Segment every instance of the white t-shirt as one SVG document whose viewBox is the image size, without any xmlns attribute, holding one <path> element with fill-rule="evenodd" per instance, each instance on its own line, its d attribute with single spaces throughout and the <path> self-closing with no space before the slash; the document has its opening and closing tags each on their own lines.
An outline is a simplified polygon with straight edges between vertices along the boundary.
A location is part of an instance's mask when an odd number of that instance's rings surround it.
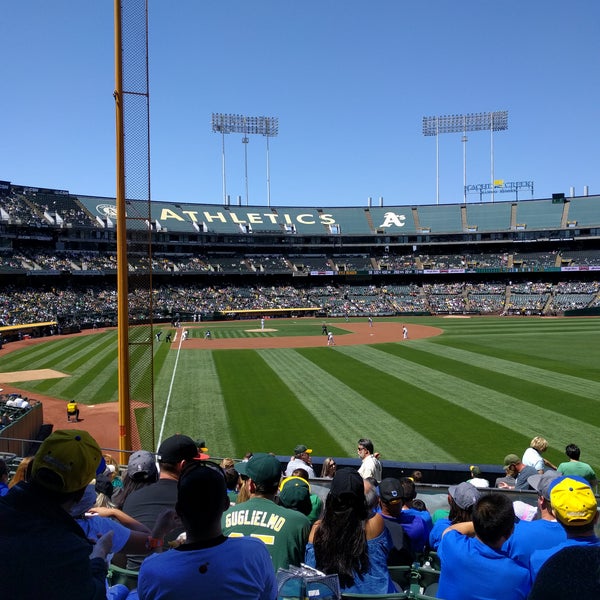
<svg viewBox="0 0 600 600">
<path fill-rule="evenodd" d="M 524 453 L 522 459 L 523 464 L 530 466 L 534 468 L 538 471 L 544 471 L 544 462 L 542 457 L 538 451 L 530 446 Z"/>
</svg>

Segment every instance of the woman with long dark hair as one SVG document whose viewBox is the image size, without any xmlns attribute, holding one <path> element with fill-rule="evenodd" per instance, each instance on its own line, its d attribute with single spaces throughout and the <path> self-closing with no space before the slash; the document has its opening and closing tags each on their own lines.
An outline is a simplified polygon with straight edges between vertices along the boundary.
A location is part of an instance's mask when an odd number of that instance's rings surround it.
<svg viewBox="0 0 600 600">
<path fill-rule="evenodd" d="M 341 587 L 344 592 L 380 594 L 397 591 L 389 575 L 387 567 L 387 556 L 393 544 L 380 514 L 370 515 L 367 507 L 362 476 L 352 469 L 341 469 L 335 473 L 325 504 L 323 518 L 315 523 L 311 531 L 306 549 L 305 562 L 328 574 L 338 574 Z"/>
</svg>

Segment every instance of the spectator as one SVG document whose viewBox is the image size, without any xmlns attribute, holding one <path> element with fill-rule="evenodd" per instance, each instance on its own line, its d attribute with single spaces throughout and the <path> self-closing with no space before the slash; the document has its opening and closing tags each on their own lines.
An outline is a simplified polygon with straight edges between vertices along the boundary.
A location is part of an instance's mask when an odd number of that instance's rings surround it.
<svg viewBox="0 0 600 600">
<path fill-rule="evenodd" d="M 316 522 L 312 528 L 306 550 L 305 562 L 327 574 L 338 574 L 342 590 L 347 593 L 374 594 L 382 594 L 396 591 L 387 568 L 387 557 L 392 546 L 392 541 L 380 514 L 376 514 L 370 519 L 365 497 L 363 481 L 358 473 L 351 469 L 342 469 L 335 474 L 325 504 L 325 508 L 322 520 Z"/>
<path fill-rule="evenodd" d="M 310 494 L 311 510 L 307 515 L 311 525 L 321 516 L 323 505 L 323 501 L 318 495 L 311 492 Z M 292 477 L 298 477 L 305 481 L 309 491 L 311 490 L 307 471 L 304 469 L 297 469 L 292 472 Z M 280 485 L 280 491 L 281 489 L 281 484 Z"/>
<path fill-rule="evenodd" d="M 546 439 L 540 436 L 536 436 L 531 440 L 529 448 L 523 453 L 522 463 L 526 465 L 535 468 L 540 474 L 543 473 L 546 467 L 556 470 L 556 466 L 546 459 L 541 456 L 548 449 L 548 443 Z"/>
<path fill-rule="evenodd" d="M 135 491 L 158 481 L 159 474 L 154 454 L 147 451 L 142 450 L 133 453 L 129 459 L 127 469 L 123 480 L 122 487 L 116 490 L 113 497 L 113 502 L 117 508 L 122 508 L 128 496 Z"/>
<path fill-rule="evenodd" d="M 268 541 L 267 548 L 271 556 L 274 569 L 287 568 L 291 565 L 299 565 L 304 555 L 304 551 L 311 524 L 306 516 L 298 512 L 275 504 L 275 498 L 281 476 L 281 465 L 274 455 L 257 452 L 248 462 L 239 463 L 236 468 L 245 479 L 244 486 L 249 492 L 249 500 L 228 509 L 222 516 L 223 534 L 230 536 L 255 536 Z"/>
<path fill-rule="evenodd" d="M 294 455 L 288 464 L 284 476 L 289 477 L 295 469 L 301 468 L 306 470 L 310 479 L 314 479 L 315 475 L 311 460 L 311 456 L 312 450 L 305 445 L 299 443 L 294 450 Z"/>
<path fill-rule="evenodd" d="M 448 518 L 441 518 L 436 521 L 429 535 L 429 545 L 432 550 L 437 551 L 442 538 L 443 534 L 447 528 L 458 523 L 471 522 L 473 509 L 475 505 L 481 496 L 479 489 L 474 486 L 469 482 L 463 482 L 457 485 L 449 486 L 447 499 L 450 507 Z"/>
<path fill-rule="evenodd" d="M 600 548 L 592 546 L 577 546 L 565 547 L 548 559 L 541 568 L 535 580 L 528 600 L 562 600 L 566 598 L 583 599 L 591 599 L 600 598 L 600 579 L 598 575 L 598 564 L 600 564 Z"/>
<path fill-rule="evenodd" d="M 497 486 L 504 489 L 527 490 L 532 489 L 528 482 L 528 477 L 537 474 L 538 472 L 534 467 L 525 465 L 516 454 L 508 454 L 504 460 L 504 468 L 507 476 L 515 478 L 515 484 L 513 485 L 499 480 Z"/>
<path fill-rule="evenodd" d="M 312 511 L 312 507 L 310 489 L 308 482 L 303 478 L 299 476 L 293 476 L 283 479 L 279 487 L 278 501 L 280 505 L 297 511 L 308 517 Z"/>
<path fill-rule="evenodd" d="M 575 476 L 562 476 L 553 480 L 549 487 L 551 509 L 552 513 L 565 530 L 567 539 L 553 547 L 536 551 L 532 555 L 530 561 L 531 578 L 534 579 L 541 567 L 550 557 L 563 548 L 578 545 L 600 547 L 600 540 L 595 534 L 594 528 L 598 520 L 597 501 L 589 484 L 585 479 Z"/>
<path fill-rule="evenodd" d="M 365 479 L 369 477 L 374 477 L 379 483 L 382 478 L 382 467 L 380 462 L 374 454 L 374 446 L 371 440 L 366 438 L 361 438 L 358 442 L 358 446 L 357 451 L 362 463 L 358 471 L 361 476 Z"/>
<path fill-rule="evenodd" d="M 332 479 L 335 474 L 336 470 L 336 464 L 335 459 L 331 457 L 328 457 L 324 459 L 320 476 L 322 478 Z"/>
<path fill-rule="evenodd" d="M 481 468 L 475 465 L 471 465 L 469 469 L 470 471 L 470 476 L 469 483 L 478 488 L 489 488 L 489 481 L 486 479 L 481 477 Z"/>
<path fill-rule="evenodd" d="M 538 474 L 528 477 L 529 484 L 538 492 L 537 505 L 540 518 L 531 521 L 521 520 L 516 524 L 512 535 L 503 548 L 510 556 L 524 565 L 529 565 L 531 555 L 537 550 L 553 547 L 566 540 L 566 534 L 563 527 L 557 521 L 550 509 L 550 484 L 560 475 L 555 471 L 548 471 L 542 475 Z"/>
<path fill-rule="evenodd" d="M 104 470 L 100 447 L 87 432 L 76 430 L 56 430 L 42 443 L 33 461 L 31 480 L 14 486 L 0 501 L 0 577 L 2 581 L 2 594 L 4 598 L 43 598 L 47 600 L 63 600 L 69 598 L 104 599 L 106 595 L 105 583 L 107 572 L 106 558 L 112 547 L 112 533 L 107 533 L 90 544 L 81 529 L 69 514 L 69 509 L 83 497 L 86 487 L 99 469 Z M 24 577 L 23 564 L 25 556 L 29 571 Z"/>
<path fill-rule="evenodd" d="M 410 547 L 414 557 L 425 549 L 428 542 L 428 535 L 425 523 L 421 517 L 402 510 L 405 500 L 403 496 L 404 489 L 400 481 L 396 478 L 384 478 L 379 485 L 380 509 L 386 523 L 389 521 L 401 525 L 406 535 L 410 541 Z"/>
<path fill-rule="evenodd" d="M 594 492 L 596 492 L 598 483 L 596 475 L 594 471 L 590 465 L 579 460 L 580 456 L 580 448 L 574 444 L 570 444 L 566 447 L 565 452 L 570 461 L 559 464 L 557 471 L 564 475 L 575 475 L 585 478 Z"/>
<path fill-rule="evenodd" d="M 403 505 L 402 509 L 404 514 L 410 514 L 422 519 L 425 525 L 427 534 L 428 536 L 433 526 L 431 515 L 427 511 L 423 512 L 413 507 L 413 502 L 415 501 L 417 494 L 415 484 L 411 477 L 403 477 L 399 479 L 403 490 L 402 494 L 403 500 Z"/>
<path fill-rule="evenodd" d="M 277 597 L 277 588 L 274 571 L 269 554 L 263 542 L 252 537 L 224 537 L 221 526 L 221 517 L 229 505 L 223 470 L 219 467 L 204 461 L 186 461 L 178 481 L 178 496 L 176 508 L 185 528 L 186 542 L 180 546 L 167 552 L 149 557 L 141 567 L 138 585 L 139 600 L 171 599 L 175 600 L 188 597 L 273 600 Z"/>
<path fill-rule="evenodd" d="M 473 600 L 483 598 L 492 598 L 506 600 L 525 600 L 530 588 L 530 577 L 527 569 L 502 552 L 501 548 L 513 531 L 515 517 L 511 500 L 504 494 L 491 492 L 480 497 L 473 510 L 473 521 L 456 524 L 447 529 L 443 536 L 438 551 L 441 562 L 441 571 L 437 596 L 446 600 Z"/>
<path fill-rule="evenodd" d="M 160 514 L 166 509 L 174 509 L 177 498 L 177 485 L 183 461 L 195 458 L 198 454 L 198 449 L 195 442 L 186 435 L 176 434 L 164 440 L 158 448 L 158 460 L 160 467 L 159 478 L 157 482 L 132 492 L 126 499 L 123 505 L 123 511 L 150 529 L 154 526 Z M 145 557 L 141 555 L 127 555 L 127 569 L 138 570 Z M 158 545 L 173 541 L 182 532 L 182 528 L 176 528 L 169 533 Z"/>
</svg>

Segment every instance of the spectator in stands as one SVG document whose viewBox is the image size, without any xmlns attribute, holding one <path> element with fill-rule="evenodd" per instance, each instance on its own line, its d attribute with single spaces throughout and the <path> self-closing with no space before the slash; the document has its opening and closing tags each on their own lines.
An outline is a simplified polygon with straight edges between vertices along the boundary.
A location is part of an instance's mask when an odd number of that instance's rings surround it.
<svg viewBox="0 0 600 600">
<path fill-rule="evenodd" d="M 113 496 L 113 502 L 117 508 L 122 508 L 125 501 L 130 494 L 138 489 L 145 487 L 154 483 L 158 480 L 159 475 L 154 454 L 147 451 L 142 450 L 133 453 L 129 459 L 127 469 L 123 481 L 122 487 L 116 490 Z"/>
<path fill-rule="evenodd" d="M 600 598 L 600 578 L 598 574 L 598 564 L 600 564 L 600 548 L 592 546 L 578 546 L 565 547 L 548 559 L 541 568 L 535 580 L 527 600 L 562 600 L 566 598 L 581 599 L 591 599 Z"/>
<path fill-rule="evenodd" d="M 433 527 L 431 516 L 427 511 L 423 512 L 413 507 L 413 502 L 415 501 L 417 494 L 415 483 L 411 477 L 404 477 L 399 479 L 403 490 L 402 496 L 404 501 L 402 509 L 405 514 L 411 514 L 423 520 L 426 526 L 427 536 Z"/>
<path fill-rule="evenodd" d="M 0 497 L 4 496 L 8 493 L 9 489 L 8 483 L 9 475 L 9 471 L 6 462 L 2 459 L 0 459 Z"/>
<path fill-rule="evenodd" d="M 478 488 L 489 488 L 489 481 L 486 479 L 481 477 L 481 468 L 475 465 L 471 465 L 469 469 L 470 473 L 470 478 L 468 481 L 474 486 Z"/>
<path fill-rule="evenodd" d="M 301 468 L 306 470 L 310 479 L 316 478 L 312 465 L 311 458 L 312 449 L 303 444 L 298 444 L 294 450 L 294 455 L 289 462 L 285 471 L 285 476 L 289 477 L 295 469 Z"/>
<path fill-rule="evenodd" d="M 138 591 L 140 600 L 193 597 L 274 600 L 277 596 L 277 588 L 274 571 L 267 548 L 263 542 L 250 536 L 234 537 L 224 537 L 221 526 L 222 515 L 229 505 L 224 475 L 221 468 L 206 461 L 186 461 L 179 479 L 176 509 L 184 525 L 186 540 L 180 547 L 149 557 L 143 564 L 139 574 Z"/>
<path fill-rule="evenodd" d="M 558 468 L 549 461 L 541 456 L 548 449 L 548 443 L 546 439 L 540 436 L 536 436 L 531 440 L 529 448 L 524 453 L 522 459 L 522 463 L 527 466 L 530 466 L 536 469 L 540 474 L 544 472 L 546 466 L 554 471 Z"/>
<path fill-rule="evenodd" d="M 308 483 L 302 476 L 291 476 L 283 479 L 279 486 L 278 503 L 282 506 L 298 511 L 308 517 L 312 510 L 312 505 L 310 497 L 310 488 Z"/>
<path fill-rule="evenodd" d="M 525 600 L 531 586 L 529 573 L 527 569 L 501 551 L 502 546 L 510 536 L 513 530 L 515 517 L 511 500 L 505 494 L 497 493 L 481 495 L 473 510 L 473 521 L 456 524 L 446 530 L 438 549 L 438 553 L 441 560 L 441 571 L 437 596 L 446 600 L 465 600 L 481 598 L 496 598 L 504 600 Z"/>
<path fill-rule="evenodd" d="M 273 542 L 266 546 L 272 558 L 274 569 L 288 568 L 290 564 L 299 565 L 304 555 L 304 551 L 310 528 L 310 522 L 306 516 L 298 512 L 276 504 L 275 499 L 281 477 L 281 466 L 277 458 L 270 454 L 258 453 L 246 462 L 238 463 L 236 468 L 245 480 L 244 485 L 250 493 L 250 498 L 244 502 L 228 509 L 223 515 L 222 521 L 224 534 L 229 536 L 252 535 L 259 537 L 265 536 Z"/>
<path fill-rule="evenodd" d="M 336 470 L 336 464 L 335 459 L 331 457 L 328 457 L 324 459 L 320 476 L 322 478 L 332 479 L 335 474 Z"/>
<path fill-rule="evenodd" d="M 69 514 L 69 509 L 83 497 L 86 487 L 99 469 L 104 470 L 101 448 L 87 432 L 76 430 L 56 430 L 42 443 L 33 461 L 30 482 L 21 482 L 0 499 L 0 574 L 3 598 L 43 598 L 47 600 L 74 598 L 102 599 L 106 597 L 105 583 L 107 572 L 106 558 L 112 547 L 112 533 L 107 533 L 90 544 L 81 529 Z M 28 566 L 27 574 L 23 570 L 24 556 Z"/>
<path fill-rule="evenodd" d="M 311 531 L 306 550 L 305 563 L 329 574 L 338 574 L 342 590 L 347 593 L 374 594 L 390 593 L 396 591 L 387 568 L 387 558 L 392 546 L 392 540 L 380 514 L 376 514 L 370 519 L 365 497 L 363 481 L 358 473 L 351 469 L 340 469 L 334 476 L 325 504 L 323 518 L 315 523 Z"/>
<path fill-rule="evenodd" d="M 504 489 L 527 490 L 532 489 L 527 480 L 531 475 L 535 475 L 538 471 L 534 467 L 525 465 L 516 454 L 508 454 L 504 460 L 504 468 L 507 476 L 515 478 L 515 484 L 513 485 L 499 480 L 497 486 Z"/>
<path fill-rule="evenodd" d="M 360 438 L 358 444 L 357 453 L 362 462 L 358 472 L 365 479 L 368 477 L 374 477 L 379 482 L 382 478 L 382 467 L 380 462 L 374 453 L 374 446 L 372 441 L 367 438 Z"/>
<path fill-rule="evenodd" d="M 33 459 L 33 455 L 28 457 L 24 457 L 19 464 L 13 476 L 8 484 L 9 489 L 13 487 L 18 483 L 22 481 L 29 481 L 30 475 Z"/>
<path fill-rule="evenodd" d="M 396 478 L 384 478 L 379 485 L 380 509 L 382 515 L 386 521 L 391 521 L 401 525 L 406 535 L 410 541 L 410 546 L 414 556 L 424 550 L 428 542 L 428 535 L 425 523 L 421 517 L 402 510 L 405 500 L 403 496 L 404 489 L 400 481 Z"/>
<path fill-rule="evenodd" d="M 543 474 L 532 475 L 528 478 L 529 484 L 538 492 L 537 505 L 540 519 L 530 520 L 521 520 L 516 524 L 513 534 L 502 548 L 513 558 L 524 565 L 529 565 L 530 559 L 534 551 L 556 546 L 566 540 L 566 534 L 564 529 L 551 512 L 550 503 L 550 484 L 560 475 L 555 471 L 548 471 Z"/>
<path fill-rule="evenodd" d="M 304 469 L 297 469 L 292 472 L 292 477 L 301 478 L 305 482 L 308 487 L 310 494 L 309 496 L 311 504 L 311 510 L 307 515 L 312 527 L 312 525 L 321 515 L 323 507 L 323 501 L 318 495 L 311 492 L 310 484 L 308 480 L 308 472 Z M 280 486 L 280 490 L 283 483 Z"/>
<path fill-rule="evenodd" d="M 177 498 L 177 485 L 183 461 L 193 459 L 198 456 L 198 449 L 194 440 L 185 435 L 177 434 L 166 439 L 159 445 L 157 458 L 160 466 L 159 478 L 157 482 L 132 492 L 126 499 L 123 505 L 123 511 L 150 529 L 154 526 L 160 514 L 166 509 L 174 509 Z M 133 555 L 128 555 L 127 562 L 127 569 L 138 570 L 145 556 Z M 182 528 L 174 528 L 161 542 L 166 543 L 175 539 L 181 532 Z"/>
<path fill-rule="evenodd" d="M 595 493 L 597 489 L 598 481 L 595 473 L 591 466 L 584 462 L 580 461 L 580 448 L 574 444 L 570 444 L 566 447 L 565 452 L 570 461 L 561 463 L 557 468 L 558 472 L 564 475 L 576 475 L 586 479 Z"/>
<path fill-rule="evenodd" d="M 549 489 L 551 509 L 552 513 L 565 530 L 567 539 L 553 547 L 536 551 L 531 555 L 530 569 L 533 580 L 543 564 L 553 555 L 563 548 L 576 545 L 600 547 L 600 540 L 595 534 L 595 526 L 599 518 L 596 499 L 591 488 L 586 480 L 577 476 L 561 476 L 553 480 L 550 484 Z"/>
<path fill-rule="evenodd" d="M 429 534 L 429 545 L 432 550 L 437 550 L 442 539 L 443 534 L 447 528 L 458 523 L 471 522 L 473 509 L 475 505 L 481 496 L 479 489 L 474 486 L 469 482 L 462 482 L 461 484 L 449 486 L 447 499 L 450 509 L 447 518 L 438 518 Z"/>
</svg>

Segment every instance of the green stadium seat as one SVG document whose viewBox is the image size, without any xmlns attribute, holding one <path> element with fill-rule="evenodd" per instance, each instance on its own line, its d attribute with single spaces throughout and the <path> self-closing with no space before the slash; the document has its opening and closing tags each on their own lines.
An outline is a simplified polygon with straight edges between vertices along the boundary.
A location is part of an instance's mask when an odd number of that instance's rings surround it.
<svg viewBox="0 0 600 600">
<path fill-rule="evenodd" d="M 119 567 L 111 563 L 108 570 L 107 579 L 110 586 L 121 584 L 125 585 L 128 589 L 133 590 L 137 588 L 138 578 L 138 571 L 135 571 Z"/>
</svg>

